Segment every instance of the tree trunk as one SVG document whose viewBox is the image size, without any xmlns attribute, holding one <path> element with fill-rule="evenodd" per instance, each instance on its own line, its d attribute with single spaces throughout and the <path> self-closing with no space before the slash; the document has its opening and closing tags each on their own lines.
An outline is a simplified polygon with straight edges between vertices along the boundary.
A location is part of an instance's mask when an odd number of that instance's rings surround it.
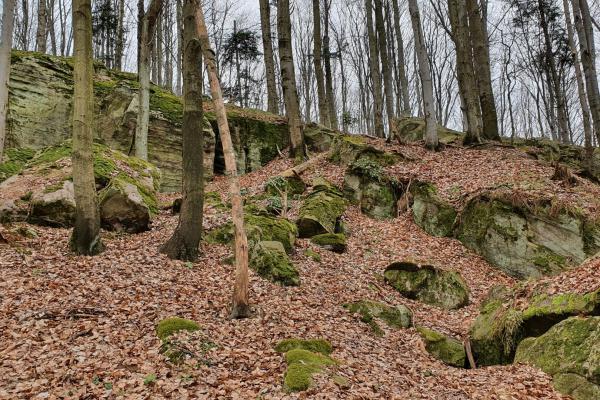
<svg viewBox="0 0 600 400">
<path fill-rule="evenodd" d="M 38 0 L 38 22 L 36 38 L 36 51 L 43 53 L 46 53 L 47 47 L 47 9 L 46 0 Z"/>
<path fill-rule="evenodd" d="M 322 46 L 321 23 L 320 0 L 312 0 L 314 40 L 313 59 L 314 64 L 317 90 L 319 117 L 320 124 L 326 126 L 330 126 L 330 119 L 328 113 L 329 109 L 327 105 L 323 67 L 322 64 Z"/>
<path fill-rule="evenodd" d="M 414 34 L 416 52 L 418 59 L 419 73 L 422 83 L 423 105 L 426 123 L 425 142 L 425 146 L 430 149 L 437 149 L 439 145 L 437 131 L 437 122 L 435 118 L 435 108 L 433 96 L 433 87 L 431 75 L 431 70 L 425 44 L 418 5 L 416 0 L 409 0 L 408 2 Z"/>
<path fill-rule="evenodd" d="M 2 162 L 5 141 L 7 134 L 6 123 L 8 112 L 8 86 L 11 58 L 11 53 L 13 34 L 13 26 L 15 7 L 15 0 L 4 0 L 2 15 L 2 23 L 0 37 L 0 162 Z"/>
<path fill-rule="evenodd" d="M 21 7 L 22 17 L 22 29 L 21 34 L 19 39 L 21 48 L 26 51 L 28 50 L 29 46 L 28 47 L 29 19 L 30 21 L 29 12 L 29 5 L 28 0 L 22 0 L 21 3 L 22 9 Z"/>
<path fill-rule="evenodd" d="M 291 142 L 290 155 L 298 162 L 305 158 L 304 138 L 302 129 L 297 88 L 292 46 L 291 23 L 289 0 L 279 0 L 277 20 L 278 24 L 278 35 L 280 63 L 282 85 L 290 135 L 290 144 Z"/>
<path fill-rule="evenodd" d="M 480 103 L 476 85 L 476 80 L 474 71 L 471 47 L 468 31 L 468 23 L 465 0 L 448 0 L 449 17 L 452 31 L 452 38 L 455 44 L 456 50 L 457 73 L 459 88 L 464 99 L 465 113 L 468 125 L 465 140 L 466 144 L 481 142 L 481 114 Z"/>
<path fill-rule="evenodd" d="M 392 74 L 388 54 L 388 48 L 385 25 L 383 15 L 383 6 L 381 0 L 375 0 L 375 22 L 378 35 L 378 40 L 379 50 L 382 67 L 383 83 L 385 95 L 385 103 L 389 132 L 390 134 L 388 140 L 392 139 L 392 131 L 391 129 L 394 116 L 394 102 L 393 97 Z"/>
<path fill-rule="evenodd" d="M 203 130 L 202 86 L 203 81 L 201 63 L 202 53 L 198 40 L 198 34 L 195 21 L 196 10 L 197 4 L 195 0 L 185 0 L 183 7 L 184 26 L 183 31 L 184 52 L 183 69 L 183 97 L 184 107 L 182 133 L 183 173 L 182 202 L 178 225 L 169 241 L 160 250 L 170 258 L 186 261 L 195 261 L 199 254 L 199 245 L 202 233 L 204 179 L 203 156 L 204 141 Z"/>
<path fill-rule="evenodd" d="M 370 68 L 371 79 L 373 87 L 374 107 L 374 133 L 376 137 L 385 138 L 385 132 L 383 122 L 383 96 L 381 84 L 380 62 L 377 38 L 373 25 L 373 21 L 372 0 L 365 0 L 365 4 L 367 23 L 368 38 L 369 42 Z"/>
<path fill-rule="evenodd" d="M 176 0 L 176 18 L 177 40 L 177 46 L 176 67 L 177 71 L 176 76 L 176 83 L 175 88 L 176 94 L 181 95 L 182 93 L 182 70 L 183 48 L 183 25 L 182 4 L 182 0 Z"/>
<path fill-rule="evenodd" d="M 598 81 L 598 74 L 596 68 L 596 60 L 594 36 L 593 31 L 592 20 L 587 0 L 571 0 L 573 8 L 575 23 L 580 45 L 581 61 L 586 82 L 587 94 L 596 139 L 600 144 L 600 93 Z"/>
<path fill-rule="evenodd" d="M 496 107 L 492 84 L 491 73 L 489 47 L 485 25 L 479 5 L 479 0 L 466 0 L 467 9 L 474 68 L 479 95 L 483 123 L 482 130 L 482 135 L 485 139 L 494 140 L 500 140 L 498 128 L 498 120 Z"/>
<path fill-rule="evenodd" d="M 404 44 L 400 22 L 400 14 L 398 0 L 392 0 L 392 3 L 394 15 L 394 23 L 397 45 L 398 69 L 399 75 L 398 84 L 400 88 L 399 92 L 401 93 L 402 107 L 401 111 L 403 115 L 408 116 L 411 114 L 409 99 L 409 85 L 406 73 L 406 67 Z"/>
<path fill-rule="evenodd" d="M 271 12 L 269 0 L 259 0 L 260 6 L 260 10 L 261 26 L 266 78 L 268 102 L 268 111 L 274 114 L 279 114 L 279 104 L 275 72 L 275 66 L 272 41 L 271 18 Z"/>
<path fill-rule="evenodd" d="M 235 244 L 236 276 L 231 314 L 231 318 L 244 318 L 249 316 L 250 310 L 248 296 L 248 245 L 244 226 L 243 203 L 240 190 L 236 159 L 231 137 L 219 79 L 216 66 L 215 54 L 211 48 L 210 42 L 201 5 L 196 6 L 196 24 L 205 63 L 209 76 L 211 92 L 224 154 L 227 175 L 229 180 L 232 205 L 232 216 L 235 234 Z"/>
<path fill-rule="evenodd" d="M 333 82 L 331 62 L 330 39 L 329 33 L 330 17 L 330 4 L 331 0 L 325 0 L 324 19 L 323 53 L 324 57 L 325 81 L 325 85 L 326 99 L 328 111 L 327 112 L 329 119 L 329 127 L 336 130 L 338 129 L 338 122 L 335 95 L 333 86 Z"/>
<path fill-rule="evenodd" d="M 118 16 L 117 37 L 115 51 L 115 68 L 120 71 L 122 70 L 122 63 L 123 55 L 125 40 L 124 38 L 125 34 L 125 28 L 124 24 L 125 20 L 125 0 L 118 0 Z"/>
<path fill-rule="evenodd" d="M 102 251 L 102 244 L 100 238 L 100 217 L 97 202 L 93 164 L 93 77 L 91 0 L 73 0 L 74 61 L 73 141 L 72 158 L 73 180 L 76 208 L 75 223 L 71 238 L 71 247 L 77 254 L 86 255 L 94 255 Z"/>
<path fill-rule="evenodd" d="M 151 51 L 156 25 L 157 18 L 162 7 L 162 0 L 152 0 L 149 7 L 148 11 L 144 13 L 143 8 L 140 14 L 141 18 L 138 22 L 140 25 L 138 51 L 138 76 L 140 87 L 138 95 L 139 109 L 137 119 L 137 123 L 135 141 L 135 155 L 144 160 L 148 160 L 148 142 L 149 108 L 150 94 L 149 90 L 150 86 L 150 61 Z M 141 8 L 144 0 L 140 0 Z"/>
</svg>

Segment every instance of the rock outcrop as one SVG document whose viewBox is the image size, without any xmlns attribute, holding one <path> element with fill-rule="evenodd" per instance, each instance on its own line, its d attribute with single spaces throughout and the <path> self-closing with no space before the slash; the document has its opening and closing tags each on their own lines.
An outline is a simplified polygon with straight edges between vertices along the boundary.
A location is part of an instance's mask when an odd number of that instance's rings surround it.
<svg viewBox="0 0 600 400">
<path fill-rule="evenodd" d="M 464 346 L 461 342 L 457 340 L 430 329 L 423 327 L 416 327 L 417 330 L 425 343 L 425 348 L 432 356 L 449 365 L 460 368 L 464 368 L 466 365 L 467 356 Z"/>
<path fill-rule="evenodd" d="M 434 185 L 426 182 L 413 182 L 410 187 L 410 191 L 413 197 L 413 201 L 412 212 L 415 223 L 421 227 L 428 233 L 433 236 L 444 237 L 452 235 L 456 219 L 458 214 L 452 205 L 440 198 Z"/>
<path fill-rule="evenodd" d="M 368 324 L 376 335 L 383 335 L 384 332 L 378 322 L 381 321 L 391 328 L 395 329 L 404 328 L 408 328 L 412 326 L 412 311 L 405 306 L 401 305 L 397 306 L 391 306 L 381 303 L 369 300 L 363 300 L 347 304 L 343 306 L 352 313 L 359 314 L 361 321 Z"/>
<path fill-rule="evenodd" d="M 520 343 L 516 351 L 515 362 L 521 362 L 535 365 L 553 377 L 553 382 L 556 389 L 572 397 L 576 400 L 591 400 L 600 398 L 600 317 L 574 317 L 563 321 L 553 327 L 543 335 L 536 338 L 527 338 Z"/>
<path fill-rule="evenodd" d="M 11 65 L 7 147 L 38 149 L 59 144 L 70 137 L 72 130 L 72 96 L 73 90 L 72 59 L 56 57 L 37 53 L 13 51 Z M 138 86 L 137 75 L 108 70 L 101 63 L 96 63 L 94 84 L 95 106 L 95 131 L 98 140 L 112 148 L 129 154 L 132 148 L 138 110 L 137 95 Z M 181 187 L 181 127 L 183 110 L 181 99 L 171 93 L 156 86 L 152 86 L 150 102 L 151 109 L 148 141 L 149 151 L 149 161 L 161 169 L 163 175 L 161 191 L 178 191 Z M 238 157 L 240 172 L 253 171 L 279 155 L 278 149 L 288 147 L 289 135 L 285 120 L 281 117 L 253 110 L 245 110 L 228 106 L 228 115 L 234 144 Z M 216 119 L 209 104 L 205 104 L 207 118 L 204 125 L 204 159 L 206 176 L 210 177 L 215 169 L 217 173 L 223 172 L 222 150 L 215 135 L 216 129 Z"/>
<path fill-rule="evenodd" d="M 447 309 L 456 309 L 467 305 L 469 300 L 469 289 L 459 273 L 452 271 L 446 271 L 427 265 L 422 266 L 411 262 L 398 262 L 392 264 L 386 268 L 384 275 L 385 280 L 405 297 Z"/>
<path fill-rule="evenodd" d="M 409 143 L 423 140 L 424 135 L 426 128 L 426 124 L 424 119 L 415 117 L 403 117 L 401 118 L 397 118 L 393 120 L 392 131 L 394 137 L 404 143 Z M 463 133 L 449 129 L 439 124 L 437 129 L 439 141 L 445 144 L 457 141 L 462 140 Z"/>
<path fill-rule="evenodd" d="M 323 180 L 323 181 L 313 185 L 313 190 L 305 199 L 300 209 L 297 224 L 300 237 L 305 238 L 310 238 L 317 235 L 329 233 L 338 233 L 340 230 L 339 221 L 347 206 L 347 202 L 344 198 L 341 191 L 330 183 Z"/>
</svg>

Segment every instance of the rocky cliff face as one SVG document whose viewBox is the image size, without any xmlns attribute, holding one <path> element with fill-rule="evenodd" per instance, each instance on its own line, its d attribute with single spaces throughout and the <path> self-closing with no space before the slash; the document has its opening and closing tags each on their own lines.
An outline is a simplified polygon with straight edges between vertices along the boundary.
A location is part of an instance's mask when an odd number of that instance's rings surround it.
<svg viewBox="0 0 600 400">
<path fill-rule="evenodd" d="M 73 86 L 72 73 L 72 60 L 35 53 L 13 51 L 9 87 L 10 93 L 7 147 L 38 149 L 60 143 L 71 136 L 72 101 Z M 126 153 L 132 149 L 138 109 L 137 96 L 138 83 L 136 75 L 108 70 L 101 64 L 95 64 L 96 76 L 94 82 L 95 108 L 95 127 L 97 138 L 100 142 Z M 151 110 L 149 134 L 149 160 L 161 169 L 163 178 L 161 189 L 165 191 L 176 191 L 180 189 L 181 177 L 181 139 L 182 103 L 180 98 L 156 86 L 151 86 Z M 278 150 L 288 146 L 288 130 L 284 118 L 261 112 L 228 107 L 233 140 L 238 154 L 240 172 L 253 171 L 278 155 Z M 221 170 L 222 151 L 215 138 L 216 126 L 214 113 L 207 107 L 204 135 L 205 139 L 205 157 L 206 175 L 211 176 L 216 165 L 217 173 Z"/>
</svg>

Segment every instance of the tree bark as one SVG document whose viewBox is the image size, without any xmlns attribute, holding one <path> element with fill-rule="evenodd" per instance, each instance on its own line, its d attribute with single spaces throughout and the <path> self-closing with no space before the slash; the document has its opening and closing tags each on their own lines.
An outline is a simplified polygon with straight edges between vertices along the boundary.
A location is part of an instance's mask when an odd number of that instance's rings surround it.
<svg viewBox="0 0 600 400">
<path fill-rule="evenodd" d="M 260 0 L 260 11 L 261 25 L 263 48 L 267 89 L 268 105 L 268 111 L 274 114 L 279 114 L 279 103 L 277 89 L 275 70 L 275 65 L 272 40 L 271 17 L 271 12 L 269 0 Z"/>
<path fill-rule="evenodd" d="M 232 205 L 232 217 L 234 226 L 235 238 L 236 279 L 233 293 L 231 318 L 244 318 L 250 315 L 248 288 L 249 284 L 248 271 L 248 245 L 244 226 L 243 203 L 240 190 L 236 159 L 231 137 L 220 84 L 218 76 L 215 55 L 211 47 L 201 4 L 196 5 L 196 25 L 204 58 L 204 62 L 208 71 L 210 86 L 224 154 L 227 175 L 229 180 Z"/>
<path fill-rule="evenodd" d="M 416 54 L 418 59 L 419 74 L 421 79 L 423 98 L 423 107 L 426 121 L 425 144 L 426 147 L 433 150 L 438 148 L 439 145 L 437 131 L 437 122 L 435 118 L 435 107 L 433 97 L 433 87 L 431 75 L 431 70 L 425 44 L 418 5 L 416 0 L 409 0 L 408 2 L 412 25 L 414 33 Z"/>
<path fill-rule="evenodd" d="M 320 0 L 312 0 L 313 20 L 313 61 L 314 63 L 318 102 L 319 116 L 319 121 L 321 125 L 330 126 L 330 119 L 328 114 L 329 110 L 327 105 L 323 67 L 322 64 L 322 44 L 321 23 Z"/>
<path fill-rule="evenodd" d="M 46 0 L 38 0 L 38 22 L 36 38 L 36 51 L 43 53 L 46 53 L 47 47 L 47 9 Z"/>
<path fill-rule="evenodd" d="M 582 64 L 585 77 L 588 100 L 596 138 L 597 142 L 600 143 L 600 93 L 598 81 L 598 74 L 596 68 L 596 56 L 592 20 L 587 0 L 571 0 L 573 7 L 574 16 L 576 29 L 578 34 Z"/>
<path fill-rule="evenodd" d="M 464 100 L 465 113 L 468 125 L 467 128 L 467 133 L 464 140 L 466 144 L 477 143 L 481 142 L 481 114 L 480 103 L 476 85 L 476 80 L 468 31 L 468 20 L 466 10 L 466 4 L 465 0 L 448 0 L 448 9 L 452 32 L 452 38 L 455 44 L 456 51 L 457 73 L 459 88 Z"/>
<path fill-rule="evenodd" d="M 118 17 L 117 36 L 115 48 L 115 69 L 122 70 L 122 64 L 123 54 L 125 42 L 125 28 L 124 24 L 125 20 L 125 0 L 118 0 Z"/>
<path fill-rule="evenodd" d="M 406 67 L 404 44 L 400 22 L 400 14 L 398 0 L 392 0 L 392 3 L 394 15 L 394 23 L 397 45 L 398 69 L 399 75 L 398 84 L 400 88 L 399 92 L 401 93 L 402 107 L 401 111 L 403 115 L 409 116 L 411 114 L 409 98 L 409 85 L 406 73 Z"/>
<path fill-rule="evenodd" d="M 467 9 L 474 68 L 481 109 L 483 126 L 482 127 L 482 135 L 485 139 L 494 140 L 500 140 L 500 135 L 498 129 L 498 120 L 494 94 L 492 85 L 489 46 L 484 20 L 480 9 L 478 0 L 466 0 Z"/>
<path fill-rule="evenodd" d="M 141 5 L 139 25 L 138 64 L 138 76 L 140 87 L 138 94 L 139 109 L 137 119 L 137 123 L 135 141 L 135 155 L 144 160 L 148 160 L 148 138 L 150 87 L 150 59 L 152 46 L 158 16 L 162 7 L 162 0 L 153 0 L 150 4 L 147 12 L 143 12 L 143 0 L 140 0 Z"/>
<path fill-rule="evenodd" d="M 202 52 L 199 44 L 195 18 L 197 4 L 195 0 L 185 0 L 183 6 L 183 16 L 184 20 L 183 37 L 184 54 L 183 67 L 183 100 L 184 104 L 182 134 L 183 172 L 182 202 L 178 225 L 169 241 L 160 250 L 170 258 L 186 261 L 196 261 L 199 254 L 199 245 L 202 234 L 204 178 L 203 157 L 204 138 L 203 129 L 204 121 L 202 103 L 202 85 L 203 81 L 201 64 Z"/>
<path fill-rule="evenodd" d="M 2 162 L 5 141 L 7 134 L 6 123 L 8 112 L 8 88 L 11 59 L 11 53 L 13 34 L 13 26 L 15 7 L 15 0 L 4 0 L 2 15 L 2 29 L 0 35 L 0 162 Z"/>
<path fill-rule="evenodd" d="M 291 21 L 289 0 L 279 0 L 277 20 L 278 24 L 278 36 L 281 76 L 284 99 L 290 134 L 290 155 L 298 162 L 305 158 L 304 138 L 300 113 L 293 54 L 291 30 Z"/>
<path fill-rule="evenodd" d="M 375 4 L 375 21 L 378 38 L 378 43 L 381 62 L 382 67 L 383 83 L 385 95 L 385 103 L 389 134 L 388 140 L 392 140 L 392 125 L 394 116 L 394 106 L 392 80 L 392 72 L 390 65 L 388 54 L 388 48 L 385 25 L 383 15 L 383 6 L 381 0 L 374 0 Z"/>
<path fill-rule="evenodd" d="M 183 48 L 183 23 L 182 4 L 182 0 L 176 0 L 176 19 L 177 41 L 177 46 L 176 67 L 177 71 L 176 76 L 176 81 L 175 88 L 176 94 L 181 95 L 182 93 L 182 70 Z"/>
<path fill-rule="evenodd" d="M 329 127 L 336 130 L 338 129 L 338 123 L 337 112 L 334 89 L 333 86 L 333 80 L 331 62 L 330 38 L 329 34 L 330 16 L 330 4 L 331 0 L 324 0 L 325 7 L 324 10 L 324 26 L 323 49 L 325 76 L 325 85 L 326 99 L 328 111 L 327 113 L 329 118 Z"/>
<path fill-rule="evenodd" d="M 94 255 L 102 251 L 102 244 L 100 238 L 100 217 L 97 202 L 93 165 L 93 84 L 92 33 L 91 0 L 73 0 L 74 61 L 73 141 L 72 158 L 73 180 L 76 208 L 75 223 L 71 238 L 71 247 L 77 254 L 86 255 Z"/>
<path fill-rule="evenodd" d="M 374 105 L 374 133 L 376 137 L 385 138 L 385 132 L 383 122 L 383 96 L 381 84 L 380 62 L 379 55 L 377 36 L 373 26 L 373 21 L 372 0 L 365 0 L 365 4 L 367 23 L 368 41 L 369 39 L 370 71 L 373 89 Z"/>
</svg>

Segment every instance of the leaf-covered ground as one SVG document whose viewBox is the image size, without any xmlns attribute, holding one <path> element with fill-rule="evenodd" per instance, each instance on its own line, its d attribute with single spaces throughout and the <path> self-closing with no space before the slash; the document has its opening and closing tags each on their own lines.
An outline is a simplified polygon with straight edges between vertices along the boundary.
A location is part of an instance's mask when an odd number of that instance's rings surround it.
<svg viewBox="0 0 600 400">
<path fill-rule="evenodd" d="M 195 264 L 171 261 L 158 252 L 158 247 L 168 239 L 178 220 L 166 210 L 154 220 L 152 231 L 137 235 L 103 234 L 106 252 L 95 258 L 76 257 L 67 252 L 69 230 L 34 227 L 38 238 L 27 239 L 20 234 L 31 227 L 23 223 L 0 228 L 9 244 L 0 244 L 0 399 L 65 398 L 279 399 L 284 398 L 357 399 L 562 399 L 552 388 L 550 378 L 539 370 L 521 365 L 466 370 L 448 367 L 428 355 L 415 329 L 386 330 L 382 338 L 371 333 L 370 328 L 340 305 L 365 298 L 395 305 L 403 304 L 414 310 L 414 323 L 434 328 L 460 339 L 464 338 L 482 300 L 491 285 L 516 283 L 452 239 L 431 237 L 414 224 L 409 213 L 390 221 L 375 221 L 361 214 L 357 207 L 350 207 L 344 216 L 351 233 L 346 254 L 340 255 L 319 249 L 306 240 L 299 240 L 292 260 L 300 270 L 302 285 L 296 288 L 285 288 L 266 281 L 251 273 L 251 301 L 256 310 L 253 318 L 234 322 L 228 318 L 234 268 L 227 261 L 232 251 L 226 246 L 203 244 L 203 257 Z M 553 169 L 511 154 L 512 150 L 496 149 L 473 153 L 452 149 L 432 156 L 413 147 L 402 147 L 419 157 L 421 168 L 399 165 L 397 174 L 410 173 L 438 180 L 441 192 L 469 184 L 469 192 L 493 183 L 486 168 L 493 166 L 495 176 L 513 170 L 516 162 L 535 166 L 530 172 L 545 178 Z M 446 311 L 403 298 L 382 281 L 382 272 L 389 263 L 407 259 L 431 263 L 445 269 L 460 271 L 471 288 L 471 305 L 457 311 Z M 335 348 L 332 356 L 340 363 L 328 372 L 346 377 L 350 385 L 337 386 L 327 373 L 316 377 L 314 388 L 300 394 L 287 394 L 282 386 L 286 362 L 273 348 L 279 340 L 292 337 L 329 339 Z M 193 355 L 184 365 L 172 365 L 160 352 L 161 343 L 154 330 L 161 318 L 179 316 L 197 321 L 203 330 L 178 336 L 178 342 Z M 580 268 L 542 282 L 557 291 L 587 291 L 598 287 L 598 261 L 591 261 Z M 242 177 L 242 184 L 251 193 L 259 193 L 266 179 L 290 166 L 288 160 L 276 160 L 261 171 Z M 340 184 L 344 169 L 323 162 L 307 173 L 307 178 L 320 174 Z M 210 229 L 228 218 L 222 211 L 206 207 L 205 228 Z M 228 187 L 222 176 L 208 187 L 225 195 Z M 321 254 L 320 263 L 304 255 L 308 247 Z M 503 161 L 492 164 L 500 153 Z"/>
</svg>

